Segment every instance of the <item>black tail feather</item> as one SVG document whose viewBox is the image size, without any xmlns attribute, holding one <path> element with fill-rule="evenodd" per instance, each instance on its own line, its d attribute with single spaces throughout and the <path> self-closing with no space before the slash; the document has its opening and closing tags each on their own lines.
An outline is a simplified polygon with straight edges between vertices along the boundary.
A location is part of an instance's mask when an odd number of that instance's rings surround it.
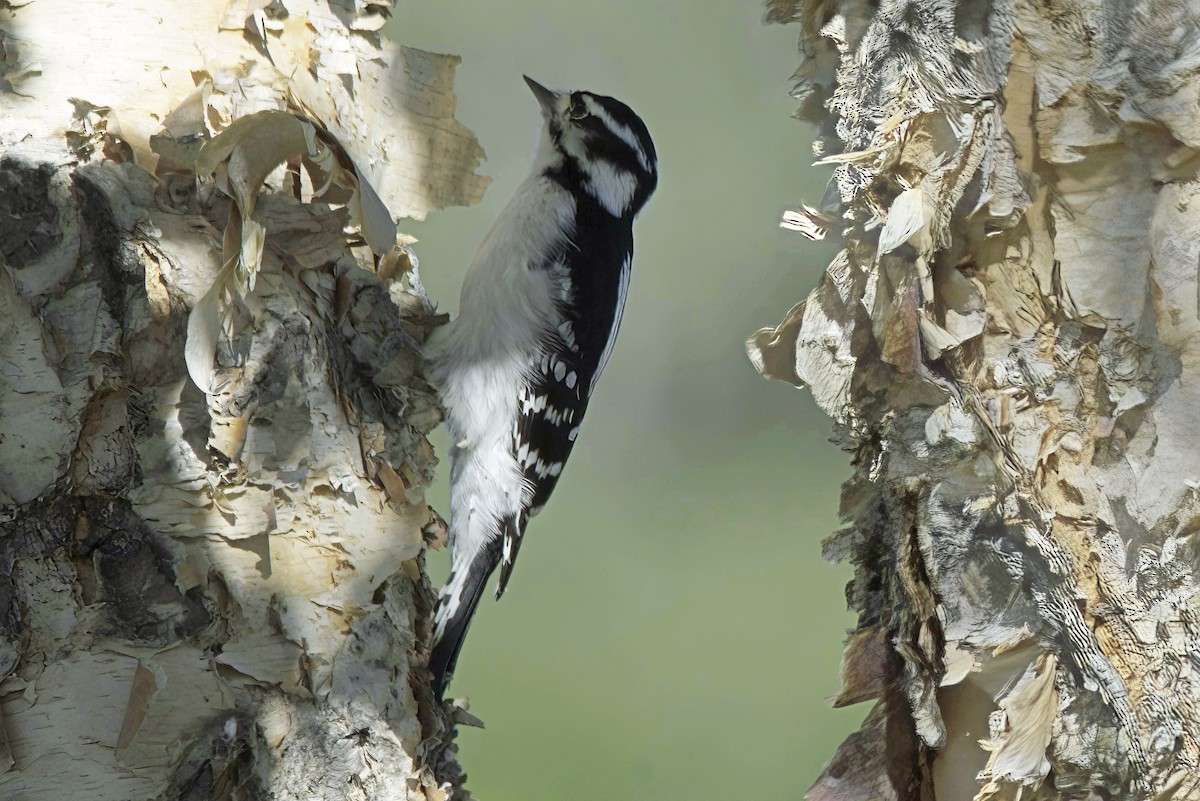
<svg viewBox="0 0 1200 801">
<path fill-rule="evenodd" d="M 528 515 L 527 511 L 522 511 L 519 515 L 507 518 L 502 524 L 500 542 L 505 543 L 511 543 L 508 548 L 507 559 L 501 557 L 500 572 L 495 596 L 498 601 L 507 587 L 523 538 L 525 526 L 528 520 Z"/>
<path fill-rule="evenodd" d="M 438 700 L 442 700 L 445 689 L 451 679 L 471 621 L 482 597 L 484 586 L 500 560 L 502 542 L 498 537 L 478 553 L 468 569 L 463 595 L 453 617 L 448 621 L 441 637 L 435 642 L 428 665 L 432 675 L 432 688 Z"/>
</svg>

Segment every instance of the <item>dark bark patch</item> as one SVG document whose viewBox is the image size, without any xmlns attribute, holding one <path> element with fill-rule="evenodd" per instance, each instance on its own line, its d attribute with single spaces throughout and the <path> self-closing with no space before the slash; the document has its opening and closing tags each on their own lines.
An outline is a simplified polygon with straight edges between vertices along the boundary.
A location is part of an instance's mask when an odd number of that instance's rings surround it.
<svg viewBox="0 0 1200 801">
<path fill-rule="evenodd" d="M 27 616 L 22 607 L 29 602 L 22 598 L 14 578 L 14 566 L 18 557 L 38 558 L 56 552 L 64 553 L 73 538 L 80 515 L 80 504 L 77 499 L 62 497 L 46 501 L 38 501 L 15 511 L 0 524 L 0 676 L 6 675 L 18 666 L 30 635 L 25 629 Z"/>
<path fill-rule="evenodd" d="M 244 716 L 233 719 L 223 716 L 213 720 L 209 726 L 193 740 L 162 798 L 172 801 L 215 801 L 219 799 L 261 799 L 267 796 L 254 767 L 255 758 L 253 744 L 247 740 L 255 728 L 253 721 Z M 228 736 L 231 731 L 237 733 L 232 737 Z"/>
<path fill-rule="evenodd" d="M 163 643 L 197 634 L 209 625 L 211 617 L 199 594 L 193 591 L 182 593 L 175 584 L 174 558 L 126 501 L 118 499 L 88 502 L 88 510 L 92 528 L 88 540 L 100 596 L 111 611 L 110 623 L 126 637 L 135 641 Z"/>
<path fill-rule="evenodd" d="M 19 270 L 37 261 L 40 255 L 56 245 L 61 239 L 58 208 L 49 198 L 51 177 L 56 167 L 47 163 L 32 165 L 13 158 L 0 159 L 0 254 L 12 269 Z"/>
<path fill-rule="evenodd" d="M 99 264 L 92 277 L 98 282 L 104 299 L 114 319 L 124 324 L 128 295 L 131 289 L 141 291 L 145 283 L 145 270 L 138 249 L 133 242 L 131 225 L 119 219 L 107 192 L 116 190 L 104 183 L 102 170 L 89 170 L 80 169 L 73 174 L 74 182 L 82 197 L 81 207 L 85 241 L 84 252 L 93 252 L 99 258 Z"/>
</svg>

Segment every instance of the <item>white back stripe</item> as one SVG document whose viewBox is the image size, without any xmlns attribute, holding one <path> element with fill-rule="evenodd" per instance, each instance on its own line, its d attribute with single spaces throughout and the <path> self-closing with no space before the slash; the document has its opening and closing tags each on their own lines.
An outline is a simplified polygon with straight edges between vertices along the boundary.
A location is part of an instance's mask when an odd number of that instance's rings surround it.
<svg viewBox="0 0 1200 801">
<path fill-rule="evenodd" d="M 610 332 L 596 370 L 592 377 L 588 391 L 590 396 L 612 353 L 623 313 L 628 291 L 631 273 L 631 256 L 627 255 L 622 265 L 619 280 L 617 304 Z"/>
</svg>

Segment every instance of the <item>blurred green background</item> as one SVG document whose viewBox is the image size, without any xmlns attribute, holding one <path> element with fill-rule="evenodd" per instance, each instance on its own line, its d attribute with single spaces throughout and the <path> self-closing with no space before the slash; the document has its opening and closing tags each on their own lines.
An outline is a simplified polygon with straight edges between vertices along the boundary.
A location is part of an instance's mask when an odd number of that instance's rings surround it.
<svg viewBox="0 0 1200 801">
<path fill-rule="evenodd" d="M 833 252 L 777 227 L 781 210 L 821 196 L 827 175 L 808 168 L 813 128 L 792 119 L 789 76 L 798 63 L 796 26 L 762 26 L 762 7 L 754 1 L 544 3 L 537 0 L 418 2 L 402 2 L 387 32 L 411 46 L 463 56 L 457 79 L 458 117 L 477 134 L 489 156 L 481 171 L 495 178 L 482 204 L 402 226 L 418 238 L 423 282 L 444 311 L 457 312 L 458 287 L 475 246 L 530 167 L 541 119 L 522 72 L 553 88 L 586 89 L 619 97 L 643 116 L 660 152 L 660 188 L 634 228 L 637 250 L 622 331 L 568 467 L 548 508 L 532 523 L 508 592 L 499 605 L 486 599 L 471 630 L 451 693 L 467 696 L 488 729 L 463 731 L 459 741 L 469 787 L 482 801 L 610 801 L 615 798 L 716 799 L 799 799 L 839 742 L 856 727 L 867 709 L 831 710 L 825 700 L 837 689 L 841 641 L 853 622 L 842 593 L 850 569 L 822 562 L 818 542 L 835 528 L 839 485 L 849 473 L 848 458 L 827 442 L 831 426 L 806 393 L 759 379 L 744 354 L 743 340 L 760 326 L 776 324 L 814 285 Z M 431 494 L 435 507 L 448 510 L 445 480 Z M 445 575 L 445 554 L 430 559 L 435 579 Z"/>
</svg>

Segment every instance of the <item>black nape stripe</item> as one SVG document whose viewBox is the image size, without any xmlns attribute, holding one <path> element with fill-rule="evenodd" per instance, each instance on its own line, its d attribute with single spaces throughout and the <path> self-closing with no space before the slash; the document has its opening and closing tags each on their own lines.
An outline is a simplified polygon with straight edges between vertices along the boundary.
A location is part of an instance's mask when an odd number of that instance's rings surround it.
<svg viewBox="0 0 1200 801">
<path fill-rule="evenodd" d="M 644 177 L 649 177 L 649 173 L 642 167 L 635 151 L 623 140 L 611 134 L 606 134 L 598 137 L 587 138 L 584 143 L 588 158 L 592 160 L 603 160 L 609 162 L 618 169 L 632 174 L 640 179 Z"/>
<path fill-rule="evenodd" d="M 610 117 L 617 123 L 628 127 L 635 136 L 652 168 L 656 162 L 656 151 L 648 130 L 641 118 L 622 102 L 611 97 L 589 93 L 585 94 L 607 112 Z"/>
</svg>

